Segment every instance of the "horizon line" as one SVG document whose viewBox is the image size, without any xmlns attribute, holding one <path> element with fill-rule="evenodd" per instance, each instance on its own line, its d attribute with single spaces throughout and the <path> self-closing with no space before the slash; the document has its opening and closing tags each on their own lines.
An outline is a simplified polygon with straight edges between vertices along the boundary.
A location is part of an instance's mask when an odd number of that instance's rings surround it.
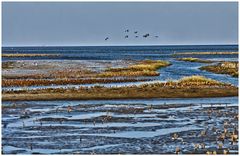
<svg viewBox="0 0 240 156">
<path fill-rule="evenodd" d="M 162 45 L 155 44 L 143 45 L 141 44 L 137 45 L 139 44 L 133 45 L 120 45 L 122 44 L 118 45 L 6 45 L 7 46 L 2 45 L 2 48 L 7 47 L 105 47 L 103 46 L 107 47 L 111 47 L 112 46 L 112 47 L 116 46 L 114 47 L 121 46 L 232 46 L 230 45 L 238 46 L 238 43 L 234 43 L 230 44 L 164 44 L 166 45 L 160 44 Z"/>
</svg>

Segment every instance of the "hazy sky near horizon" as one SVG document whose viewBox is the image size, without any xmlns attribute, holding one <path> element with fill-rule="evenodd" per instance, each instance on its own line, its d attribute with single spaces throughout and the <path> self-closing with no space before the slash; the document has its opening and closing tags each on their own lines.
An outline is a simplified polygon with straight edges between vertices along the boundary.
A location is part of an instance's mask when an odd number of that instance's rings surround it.
<svg viewBox="0 0 240 156">
<path fill-rule="evenodd" d="M 2 7 L 2 42 L 3 46 L 13 46 L 36 45 L 43 46 L 54 45 L 58 45 L 62 46 L 67 45 L 139 45 L 194 44 L 238 44 L 238 6 L 237 2 L 205 2 L 195 3 L 185 2 L 178 2 L 132 3 L 128 2 L 116 3 L 117 2 L 109 3 L 64 2 L 58 3 L 40 2 L 3 2 Z M 141 36 L 147 33 L 151 34 L 148 39 Z M 134 31 L 138 31 L 139 37 L 135 39 Z M 124 37 L 127 33 L 130 37 L 126 39 Z M 124 32 L 125 29 L 129 29 L 129 33 Z M 109 37 L 109 40 L 105 41 L 105 37 Z M 160 37 L 157 38 L 153 37 L 156 35 Z"/>
</svg>

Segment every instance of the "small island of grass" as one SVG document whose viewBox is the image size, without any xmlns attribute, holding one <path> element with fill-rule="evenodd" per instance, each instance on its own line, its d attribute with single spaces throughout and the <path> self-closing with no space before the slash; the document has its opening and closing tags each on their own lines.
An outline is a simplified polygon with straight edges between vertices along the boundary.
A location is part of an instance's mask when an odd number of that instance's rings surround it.
<svg viewBox="0 0 240 156">
<path fill-rule="evenodd" d="M 224 74 L 231 75 L 233 77 L 238 77 L 238 62 L 223 62 L 219 63 L 215 65 L 204 66 L 199 69 L 204 70 L 218 74 Z"/>
<path fill-rule="evenodd" d="M 119 68 L 110 68 L 101 73 L 96 76 L 101 77 L 110 77 L 127 76 L 157 76 L 161 74 L 155 70 L 171 65 L 170 63 L 166 61 L 156 60 L 145 60 L 138 63 L 127 67 Z"/>
</svg>

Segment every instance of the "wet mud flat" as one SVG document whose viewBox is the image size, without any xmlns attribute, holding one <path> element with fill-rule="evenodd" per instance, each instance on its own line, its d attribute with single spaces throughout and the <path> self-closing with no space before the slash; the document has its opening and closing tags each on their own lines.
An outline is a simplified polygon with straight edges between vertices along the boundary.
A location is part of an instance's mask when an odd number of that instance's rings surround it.
<svg viewBox="0 0 240 156">
<path fill-rule="evenodd" d="M 2 107 L 2 144 L 3 148 L 2 152 L 5 154 L 168 154 L 180 153 L 189 154 L 193 153 L 198 154 L 214 153 L 221 154 L 238 154 L 238 108 L 237 104 L 227 103 L 190 103 L 182 104 L 174 103 L 152 104 L 139 101 L 131 104 L 122 102 L 110 103 L 106 99 L 106 103 L 85 103 L 81 101 L 76 101 L 72 104 L 71 101 L 43 102 L 33 101 L 3 102 Z"/>
</svg>

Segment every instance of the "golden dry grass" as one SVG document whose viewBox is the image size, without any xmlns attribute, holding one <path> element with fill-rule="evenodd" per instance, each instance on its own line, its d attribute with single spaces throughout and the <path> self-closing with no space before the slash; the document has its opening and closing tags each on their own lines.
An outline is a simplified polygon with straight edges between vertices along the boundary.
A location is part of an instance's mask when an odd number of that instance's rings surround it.
<svg viewBox="0 0 240 156">
<path fill-rule="evenodd" d="M 200 68 L 201 70 L 205 70 L 211 72 L 219 74 L 226 74 L 230 75 L 234 77 L 238 77 L 238 62 L 222 62 L 220 63 L 216 64 L 218 65 L 213 65 L 205 66 Z"/>
<path fill-rule="evenodd" d="M 207 78 L 203 76 L 196 75 L 192 75 L 194 76 L 184 77 L 177 82 L 180 83 L 184 83 L 188 84 L 192 83 L 190 84 L 195 83 L 200 85 L 204 84 L 213 85 L 223 85 L 223 83 L 217 81 L 212 79 Z"/>
<path fill-rule="evenodd" d="M 206 97 L 213 97 L 238 96 L 238 88 L 233 86 L 229 84 L 226 84 L 199 76 L 193 76 L 191 77 L 186 77 L 178 81 L 174 82 L 170 81 L 166 83 L 160 83 L 146 84 L 138 86 L 120 87 L 119 88 L 115 87 L 109 88 L 100 86 L 96 86 L 88 88 L 87 87 L 73 88 L 53 88 L 32 90 L 12 91 L 3 91 L 3 100 L 63 100 L 70 99 L 74 100 L 101 99 L 115 99 L 154 98 L 183 98 Z"/>
<path fill-rule="evenodd" d="M 137 64 L 122 68 L 110 68 L 99 74 L 96 76 L 103 77 L 109 77 L 126 76 L 158 76 L 159 74 L 156 70 L 162 67 L 165 67 L 170 65 L 170 63 L 166 61 L 156 60 L 145 60 L 138 63 Z"/>
<path fill-rule="evenodd" d="M 149 81 L 152 79 L 145 79 L 127 78 L 114 78 L 110 79 L 100 78 L 94 78 L 76 79 L 71 79 L 65 78 L 67 79 L 3 79 L 2 82 L 2 87 L 25 86 L 38 86 L 57 85 L 66 85 L 70 84 L 74 85 L 81 84 L 85 84 L 104 83 L 113 83 L 130 82 L 138 82 L 145 81 Z"/>
</svg>

